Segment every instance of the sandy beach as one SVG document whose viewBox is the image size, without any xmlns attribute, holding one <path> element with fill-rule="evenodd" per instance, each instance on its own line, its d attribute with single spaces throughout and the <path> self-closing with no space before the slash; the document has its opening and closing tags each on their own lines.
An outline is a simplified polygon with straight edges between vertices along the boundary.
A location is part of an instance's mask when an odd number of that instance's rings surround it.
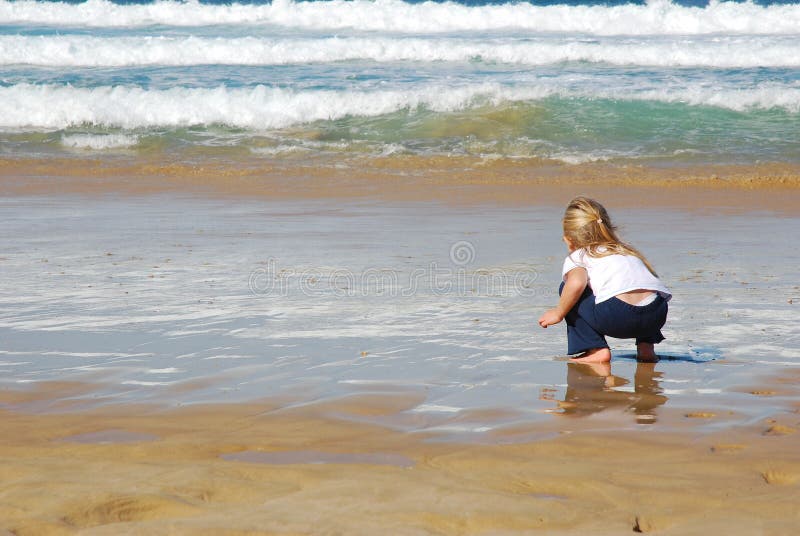
<svg viewBox="0 0 800 536">
<path fill-rule="evenodd" d="M 3 485 L 0 517 L 10 534 L 553 534 L 619 534 L 637 532 L 660 534 L 793 534 L 800 521 L 796 508 L 800 475 L 797 435 L 800 416 L 797 402 L 773 418 L 699 434 L 693 422 L 714 419 L 712 414 L 673 414 L 667 431 L 636 430 L 595 432 L 587 419 L 557 419 L 539 429 L 550 432 L 548 439 L 510 444 L 464 444 L 428 442 L 426 435 L 412 435 L 358 422 L 360 415 L 390 418 L 421 401 L 413 393 L 354 397 L 334 403 L 316 404 L 300 409 L 281 409 L 281 401 L 171 409 L 147 406 L 132 406 L 53 414 L 4 411 L 0 456 Z M 51 397 L 86 392 L 91 386 L 76 384 L 44 384 L 34 393 L 3 393 L 4 406 L 46 401 Z M 797 399 L 797 369 L 759 388 L 765 393 L 777 388 Z M 497 439 L 521 430 L 504 430 Z"/>
<path fill-rule="evenodd" d="M 797 224 L 797 174 L 790 169 L 697 170 L 697 179 L 680 182 L 673 170 L 527 169 L 506 162 L 447 177 L 449 162 L 393 162 L 371 182 L 357 175 L 339 176 L 237 168 L 166 172 L 84 160 L 40 163 L 4 161 L 2 183 L 5 228 L 0 401 L 0 533 L 20 534 L 615 534 L 796 534 L 800 493 L 800 356 L 797 352 L 798 253 L 785 249 Z M 675 298 L 659 364 L 637 364 L 625 343 L 613 344 L 615 357 L 608 368 L 566 363 L 563 329 L 540 330 L 533 320 L 553 299 L 563 253 L 558 234 L 563 201 L 585 191 L 602 198 L 624 229 L 663 272 Z M 340 286 L 343 272 L 363 276 L 375 268 L 394 275 L 377 287 L 349 278 L 350 292 Z M 443 274 L 438 286 L 407 287 L 411 275 L 436 265 Z M 503 275 L 502 287 L 484 287 L 486 274 Z M 460 243 L 472 247 L 462 265 L 453 247 Z M 284 271 L 286 287 L 263 286 Z M 785 261 L 776 265 L 765 258 L 778 250 Z"/>
<path fill-rule="evenodd" d="M 663 167 L 604 164 L 566 165 L 555 161 L 530 159 L 520 160 L 459 156 L 425 156 L 405 155 L 367 158 L 339 156 L 313 159 L 268 159 L 243 155 L 232 165 L 227 160 L 209 158 L 169 161 L 119 155 L 92 157 L 79 155 L 69 158 L 0 158 L 0 192 L 9 195 L 38 195 L 59 192 L 67 194 L 152 193 L 200 194 L 238 198 L 285 199 L 379 199 L 395 201 L 435 201 L 453 204 L 543 205 L 560 207 L 573 191 L 601 197 L 613 196 L 618 206 L 634 206 L 646 203 L 682 209 L 739 211 L 766 210 L 795 214 L 800 190 L 800 166 L 786 163 L 737 165 L 667 166 Z"/>
<path fill-rule="evenodd" d="M 639 532 L 669 536 L 797 536 L 800 532 L 800 139 L 800 3 L 795 0 L 0 0 L 0 536 L 122 535 L 607 536 Z M 633 340 L 609 339 L 612 361 L 598 366 L 569 361 L 565 323 L 541 328 L 537 320 L 556 305 L 566 251 L 562 221 L 566 204 L 577 195 L 593 196 L 610 211 L 586 216 L 598 241 L 609 221 L 651 262 L 672 297 L 657 362 L 638 362 Z"/>
</svg>

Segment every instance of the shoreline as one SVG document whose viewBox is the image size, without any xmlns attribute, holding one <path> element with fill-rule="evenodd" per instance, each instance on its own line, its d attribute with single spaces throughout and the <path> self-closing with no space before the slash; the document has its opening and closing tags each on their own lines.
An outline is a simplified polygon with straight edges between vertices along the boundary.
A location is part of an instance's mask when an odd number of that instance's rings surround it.
<svg viewBox="0 0 800 536">
<path fill-rule="evenodd" d="M 434 157 L 394 156 L 364 160 L 333 159 L 305 164 L 297 161 L 243 158 L 235 163 L 205 158 L 196 162 L 185 161 L 171 162 L 124 157 L 38 159 L 34 158 L 0 159 L 0 194 L 7 196 L 79 195 L 100 196 L 111 193 L 130 195 L 174 194 L 207 197 L 263 199 L 371 199 L 407 202 L 440 202 L 465 205 L 486 204 L 505 206 L 561 206 L 577 192 L 612 200 L 618 206 L 632 207 L 650 204 L 655 207 L 684 208 L 695 211 L 718 209 L 727 212 L 766 210 L 778 213 L 794 213 L 800 201 L 800 165 L 778 164 L 655 167 L 651 166 L 620 166 L 604 163 L 568 165 L 542 161 L 489 160 L 472 157 Z"/>
</svg>

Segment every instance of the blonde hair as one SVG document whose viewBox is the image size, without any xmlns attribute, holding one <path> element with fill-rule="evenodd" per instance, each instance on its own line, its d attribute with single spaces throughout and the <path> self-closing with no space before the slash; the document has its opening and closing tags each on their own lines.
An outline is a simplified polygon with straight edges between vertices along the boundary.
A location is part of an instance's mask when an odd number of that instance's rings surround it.
<svg viewBox="0 0 800 536">
<path fill-rule="evenodd" d="M 602 257 L 614 254 L 631 255 L 639 258 L 653 275 L 658 276 L 647 259 L 635 248 L 621 241 L 616 234 L 617 228 L 613 225 L 606 209 L 598 202 L 589 198 L 580 196 L 571 200 L 565 211 L 563 219 L 563 229 L 564 235 L 575 249 L 584 248 L 590 257 Z"/>
</svg>

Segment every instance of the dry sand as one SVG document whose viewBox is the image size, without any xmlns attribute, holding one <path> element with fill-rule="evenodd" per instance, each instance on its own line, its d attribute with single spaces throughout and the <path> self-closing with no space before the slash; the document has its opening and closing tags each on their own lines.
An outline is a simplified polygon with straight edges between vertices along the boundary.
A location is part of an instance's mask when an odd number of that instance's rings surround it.
<svg viewBox="0 0 800 536">
<path fill-rule="evenodd" d="M 533 430 L 509 428 L 496 433 L 494 444 L 455 444 L 357 422 L 359 414 L 392 422 L 393 416 L 420 403 L 422 394 L 411 392 L 369 396 L 294 408 L 279 400 L 247 404 L 167 408 L 152 406 L 100 406 L 92 410 L 70 411 L 71 396 L 91 396 L 93 385 L 51 382 L 28 391 L 0 390 L 0 532 L 20 535 L 85 534 L 621 534 L 640 531 L 661 534 L 797 535 L 800 529 L 800 407 L 797 403 L 772 417 L 736 427 L 721 426 L 713 433 L 695 424 L 725 418 L 700 408 L 689 412 L 659 411 L 659 428 L 648 426 L 622 432 L 592 431 L 592 419 L 572 418 L 574 406 L 535 431 L 546 440 L 523 441 Z M 7 160 L 0 162 L 0 191 L 5 195 L 175 192 L 277 197 L 381 196 L 406 199 L 444 199 L 467 202 L 561 204 L 576 191 L 614 193 L 619 203 L 673 205 L 704 210 L 767 209 L 795 214 L 800 192 L 797 170 L 779 166 L 693 170 L 612 169 L 603 166 L 529 169 L 514 163 L 378 161 L 370 172 L 317 172 L 312 168 L 275 169 L 255 163 L 236 168 L 69 159 L 41 161 Z M 753 396 L 780 394 L 796 402 L 800 380 L 795 373 L 752 387 Z"/>
</svg>

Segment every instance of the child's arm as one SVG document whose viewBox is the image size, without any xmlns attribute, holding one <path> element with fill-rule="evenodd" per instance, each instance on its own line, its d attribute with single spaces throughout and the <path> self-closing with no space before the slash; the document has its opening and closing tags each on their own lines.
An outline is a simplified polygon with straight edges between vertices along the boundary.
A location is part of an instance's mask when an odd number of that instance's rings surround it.
<svg viewBox="0 0 800 536">
<path fill-rule="evenodd" d="M 565 277 L 565 283 L 560 298 L 559 303 L 556 307 L 545 312 L 538 321 L 540 326 L 544 328 L 559 323 L 573 307 L 583 293 L 588 283 L 588 275 L 586 269 L 578 267 L 569 271 Z"/>
</svg>

